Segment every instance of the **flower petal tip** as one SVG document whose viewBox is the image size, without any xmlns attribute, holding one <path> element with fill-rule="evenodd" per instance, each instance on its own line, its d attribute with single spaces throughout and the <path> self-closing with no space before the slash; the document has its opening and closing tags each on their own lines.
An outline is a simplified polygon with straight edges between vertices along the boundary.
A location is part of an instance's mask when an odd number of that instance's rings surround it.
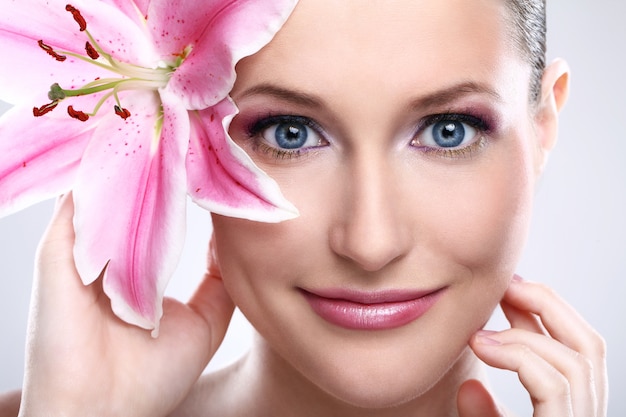
<svg viewBox="0 0 626 417">
<path fill-rule="evenodd" d="M 157 303 L 157 314 L 153 317 L 146 317 L 140 314 L 136 311 L 123 300 L 122 296 L 114 293 L 107 292 L 106 284 L 105 286 L 105 292 L 111 301 L 111 308 L 114 314 L 121 320 L 126 323 L 151 331 L 151 336 L 154 338 L 158 337 L 159 331 L 159 324 L 162 313 L 162 301 Z"/>
<path fill-rule="evenodd" d="M 256 220 L 273 223 L 277 223 L 285 221 L 294 219 L 300 216 L 300 214 L 297 208 L 286 200 L 283 204 L 277 205 L 275 209 L 266 214 L 260 214 L 258 219 L 251 219 Z"/>
</svg>

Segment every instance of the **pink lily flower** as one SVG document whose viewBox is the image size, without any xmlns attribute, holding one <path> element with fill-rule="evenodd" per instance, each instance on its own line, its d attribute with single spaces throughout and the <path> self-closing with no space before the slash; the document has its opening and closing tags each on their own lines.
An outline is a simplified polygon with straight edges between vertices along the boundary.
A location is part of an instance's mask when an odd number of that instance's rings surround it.
<svg viewBox="0 0 626 417">
<path fill-rule="evenodd" d="M 298 0 L 68 0 L 0 0 L 0 49 L 6 62 L 0 66 L 0 99 L 16 105 L 0 119 L 0 216 L 72 190 L 75 207 L 75 265 L 85 285 L 103 275 L 104 292 L 110 297 L 113 311 L 124 321 L 158 333 L 164 289 L 179 260 L 184 240 L 187 194 L 196 203 L 213 212 L 257 221 L 276 222 L 297 216 L 297 211 L 282 195 L 276 183 L 260 170 L 227 134 L 229 123 L 238 110 L 228 95 L 234 83 L 236 62 L 267 44 L 287 18 Z"/>
</svg>

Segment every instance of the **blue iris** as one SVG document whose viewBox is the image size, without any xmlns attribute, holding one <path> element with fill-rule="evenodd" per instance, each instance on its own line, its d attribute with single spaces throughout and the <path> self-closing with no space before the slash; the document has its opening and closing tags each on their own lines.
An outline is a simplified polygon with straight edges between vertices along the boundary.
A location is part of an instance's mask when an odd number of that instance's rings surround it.
<svg viewBox="0 0 626 417">
<path fill-rule="evenodd" d="M 456 147 L 462 144 L 466 134 L 464 126 L 462 122 L 451 120 L 443 120 L 433 125 L 432 135 L 433 139 L 438 146 L 446 148 Z"/>
<path fill-rule="evenodd" d="M 294 149 L 301 148 L 307 142 L 308 136 L 307 128 L 304 124 L 296 122 L 290 122 L 288 123 L 281 123 L 276 126 L 274 134 L 277 145 L 284 149 Z"/>
</svg>

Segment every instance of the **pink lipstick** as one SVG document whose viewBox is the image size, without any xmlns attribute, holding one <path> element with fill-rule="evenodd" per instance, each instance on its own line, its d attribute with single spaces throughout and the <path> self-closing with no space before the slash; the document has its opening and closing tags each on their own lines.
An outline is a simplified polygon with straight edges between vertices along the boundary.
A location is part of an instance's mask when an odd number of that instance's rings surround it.
<svg viewBox="0 0 626 417">
<path fill-rule="evenodd" d="M 375 292 L 365 292 L 339 289 L 317 290 L 310 291 L 302 290 L 304 296 L 315 313 L 328 322 L 347 329 L 356 330 L 382 330 L 396 328 L 407 324 L 417 319 L 429 310 L 438 300 L 445 288 L 435 290 L 419 291 L 410 291 L 398 290 Z"/>
</svg>

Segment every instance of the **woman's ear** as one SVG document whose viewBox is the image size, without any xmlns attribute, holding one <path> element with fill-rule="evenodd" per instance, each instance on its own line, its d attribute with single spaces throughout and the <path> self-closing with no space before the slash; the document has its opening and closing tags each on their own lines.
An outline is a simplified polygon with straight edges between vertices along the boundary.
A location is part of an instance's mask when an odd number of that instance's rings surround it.
<svg viewBox="0 0 626 417">
<path fill-rule="evenodd" d="M 541 96 L 540 96 L 535 115 L 535 120 L 537 139 L 537 152 L 536 171 L 537 175 L 541 174 L 548 158 L 549 153 L 555 145 L 558 135 L 558 117 L 559 113 L 564 106 L 569 96 L 569 86 L 570 72 L 568 64 L 563 59 L 557 59 L 546 67 L 542 80 Z"/>
</svg>

